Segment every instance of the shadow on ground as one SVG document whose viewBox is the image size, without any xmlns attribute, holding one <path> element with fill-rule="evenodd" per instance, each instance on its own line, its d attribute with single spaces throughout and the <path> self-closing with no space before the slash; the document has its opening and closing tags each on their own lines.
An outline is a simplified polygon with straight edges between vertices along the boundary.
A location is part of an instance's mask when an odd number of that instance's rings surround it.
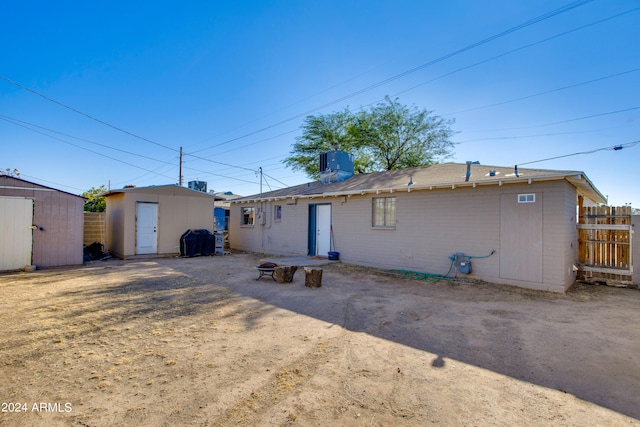
<svg viewBox="0 0 640 427">
<path fill-rule="evenodd" d="M 280 284 L 266 278 L 256 281 L 257 274 L 251 268 L 258 260 L 248 255 L 233 255 L 247 258 L 241 263 L 224 257 L 202 262 L 203 268 L 196 267 L 198 260 L 168 260 L 163 264 L 206 283 L 212 270 L 229 271 L 220 283 L 234 294 L 256 299 L 271 305 L 338 325 L 352 331 L 365 333 L 437 355 L 432 362 L 432 367 L 442 367 L 450 360 L 456 360 L 530 383 L 572 394 L 579 398 L 639 419 L 640 413 L 637 397 L 640 393 L 640 330 L 632 325 L 640 304 L 640 293 L 636 290 L 577 285 L 566 295 L 520 289 L 515 287 L 478 282 L 440 281 L 416 281 L 378 271 L 338 264 L 325 266 L 322 288 L 312 289 L 304 287 L 304 272 L 296 273 L 293 283 Z"/>
</svg>

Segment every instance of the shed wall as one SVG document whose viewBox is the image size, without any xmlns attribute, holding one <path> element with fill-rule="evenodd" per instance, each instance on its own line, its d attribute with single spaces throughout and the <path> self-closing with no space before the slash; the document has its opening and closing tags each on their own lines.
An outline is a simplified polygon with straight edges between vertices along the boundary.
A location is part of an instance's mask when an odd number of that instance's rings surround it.
<svg viewBox="0 0 640 427">
<path fill-rule="evenodd" d="M 39 267 L 47 267 L 83 264 L 83 216 L 84 198 L 21 180 L 6 177 L 0 182 L 2 187 L 15 187 L 13 188 L 0 188 L 0 195 L 7 196 L 30 198 L 34 200 L 34 212 L 33 223 L 39 228 L 33 231 L 33 264 Z"/>
<path fill-rule="evenodd" d="M 206 229 L 213 232 L 214 228 L 214 198 L 208 198 L 184 196 L 173 194 L 165 194 L 137 192 L 114 193 L 107 197 L 107 230 L 109 251 L 116 256 L 124 258 L 136 255 L 136 204 L 139 202 L 158 203 L 157 244 L 157 254 L 169 255 L 179 253 L 180 236 L 188 229 Z"/>
<path fill-rule="evenodd" d="M 540 183 L 503 186 L 479 186 L 475 188 L 458 188 L 454 190 L 441 190 L 386 193 L 306 199 L 297 199 L 296 204 L 288 204 L 284 200 L 242 205 L 233 204 L 231 208 L 230 227 L 230 242 L 232 249 L 282 255 L 306 255 L 308 236 L 308 204 L 331 202 L 334 247 L 343 262 L 387 269 L 411 270 L 445 275 L 451 267 L 450 255 L 460 252 L 470 256 L 487 257 L 472 259 L 472 276 L 495 283 L 506 283 L 524 287 L 564 292 L 576 280 L 571 268 L 576 261 L 576 193 L 575 188 L 565 181 L 550 181 Z M 522 259 L 524 263 L 533 261 L 541 266 L 540 280 L 515 280 L 501 276 L 501 214 L 501 196 L 517 198 L 518 193 L 539 193 L 537 202 L 542 204 L 542 249 L 538 260 Z M 396 225 L 394 229 L 375 229 L 371 225 L 373 197 L 396 197 Z M 265 225 L 240 226 L 241 206 L 254 206 L 259 209 L 264 204 Z M 282 205 L 282 220 L 278 223 L 273 221 L 274 205 Z M 492 250 L 497 252 L 488 257 Z"/>
<path fill-rule="evenodd" d="M 125 247 L 125 236 L 127 233 L 127 227 L 125 211 L 125 199 L 123 193 L 110 195 L 106 200 L 106 241 L 105 250 L 120 258 L 124 258 L 126 252 Z"/>
</svg>

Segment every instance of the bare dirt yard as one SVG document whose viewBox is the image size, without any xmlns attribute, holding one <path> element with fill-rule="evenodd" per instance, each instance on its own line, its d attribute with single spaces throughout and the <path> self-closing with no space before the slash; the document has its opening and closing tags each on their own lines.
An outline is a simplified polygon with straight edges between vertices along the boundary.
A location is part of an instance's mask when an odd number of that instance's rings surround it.
<svg viewBox="0 0 640 427">
<path fill-rule="evenodd" d="M 279 284 L 266 277 L 256 282 L 259 257 L 251 253 L 225 256 L 94 262 L 82 267 L 0 275 L 0 425 L 5 426 L 422 426 L 640 426 L 640 291 L 578 284 L 565 296 L 472 281 L 414 280 L 398 275 L 336 263 L 324 266 L 322 288 L 305 288 L 304 271 L 297 272 L 292 283 Z"/>
</svg>

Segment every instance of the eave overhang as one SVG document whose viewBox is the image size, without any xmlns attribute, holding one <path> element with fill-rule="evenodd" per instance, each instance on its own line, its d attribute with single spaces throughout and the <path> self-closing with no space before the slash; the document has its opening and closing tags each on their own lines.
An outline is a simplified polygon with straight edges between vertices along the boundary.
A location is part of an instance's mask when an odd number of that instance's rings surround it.
<svg viewBox="0 0 640 427">
<path fill-rule="evenodd" d="M 234 204 L 240 204 L 279 201 L 294 201 L 298 199 L 308 199 L 361 196 L 369 194 L 381 194 L 399 192 L 430 191 L 447 189 L 452 190 L 460 188 L 472 188 L 492 186 L 498 186 L 523 183 L 531 184 L 535 182 L 554 181 L 565 179 L 575 187 L 579 194 L 596 203 L 606 203 L 606 198 L 601 194 L 584 174 L 580 173 L 549 175 L 535 177 L 529 176 L 513 177 L 502 177 L 494 179 L 486 179 L 478 181 L 464 181 L 421 185 L 416 183 L 406 186 L 354 189 L 338 191 L 308 194 L 297 194 L 261 197 L 257 196 L 238 199 L 230 202 Z"/>
</svg>

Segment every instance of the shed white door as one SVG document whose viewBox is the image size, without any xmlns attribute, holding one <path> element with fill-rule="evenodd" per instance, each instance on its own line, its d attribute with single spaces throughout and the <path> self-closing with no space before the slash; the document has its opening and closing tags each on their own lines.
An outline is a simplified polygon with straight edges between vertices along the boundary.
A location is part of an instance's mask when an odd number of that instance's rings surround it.
<svg viewBox="0 0 640 427">
<path fill-rule="evenodd" d="M 33 200 L 31 199 L 12 197 L 0 197 L 0 270 L 10 270 L 19 269 L 31 264 L 32 252 L 32 242 Z"/>
<path fill-rule="evenodd" d="M 138 202 L 136 209 L 136 254 L 153 254 L 157 253 L 157 233 L 158 211 L 158 204 L 152 203 Z"/>
<path fill-rule="evenodd" d="M 328 252 L 331 251 L 331 204 L 323 204 L 321 205 L 317 205 L 316 228 L 316 256 L 328 256 Z"/>
</svg>

